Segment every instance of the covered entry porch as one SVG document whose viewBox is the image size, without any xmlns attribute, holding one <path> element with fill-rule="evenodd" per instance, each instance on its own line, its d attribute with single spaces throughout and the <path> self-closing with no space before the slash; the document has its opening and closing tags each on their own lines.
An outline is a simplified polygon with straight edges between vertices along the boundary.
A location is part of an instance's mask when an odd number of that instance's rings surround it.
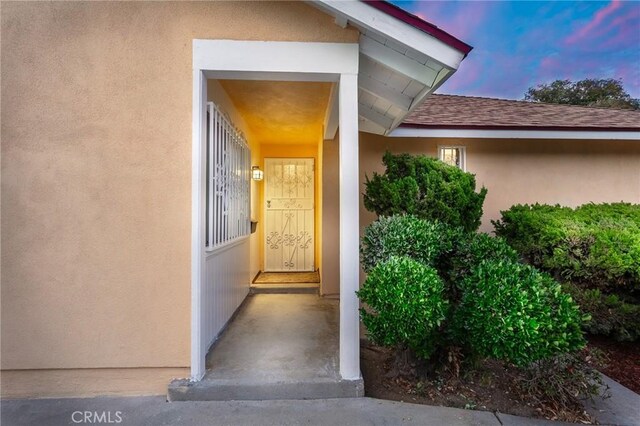
<svg viewBox="0 0 640 426">
<path fill-rule="evenodd" d="M 202 380 L 194 384 L 186 380 L 173 382 L 169 388 L 169 399 L 173 401 L 186 400 L 251 400 L 274 399 L 308 399 L 364 396 L 363 381 L 342 380 L 339 371 L 338 341 L 339 303 L 336 299 L 323 298 L 313 294 L 253 294 L 246 298 L 231 323 L 209 352 L 206 360 L 207 372 Z"/>
<path fill-rule="evenodd" d="M 221 390 L 233 382 L 223 393 L 229 396 L 245 374 L 253 375 L 250 365 L 239 368 L 241 364 L 263 365 L 270 370 L 259 373 L 260 377 L 287 382 L 288 365 L 282 360 L 244 359 L 244 352 L 261 353 L 248 338 L 252 333 L 243 323 L 260 327 L 270 315 L 282 315 L 285 310 L 274 307 L 269 312 L 258 309 L 257 296 L 247 297 L 255 263 L 250 261 L 254 236 L 235 233 L 233 239 L 220 241 L 210 223 L 227 230 L 227 215 L 219 222 L 211 219 L 223 197 L 218 199 L 218 172 L 225 173 L 224 181 L 243 175 L 247 185 L 247 169 L 236 170 L 227 162 L 225 153 L 221 163 L 216 159 L 219 152 L 208 144 L 210 133 L 206 112 L 212 80 L 240 92 L 252 82 L 296 82 L 308 84 L 329 83 L 331 90 L 324 109 L 323 120 L 316 130 L 316 137 L 321 141 L 332 141 L 336 148 L 336 164 L 331 174 L 326 171 L 319 173 L 318 179 L 333 179 L 336 184 L 335 216 L 331 225 L 336 232 L 332 239 L 324 238 L 318 251 L 324 251 L 325 245 L 333 243 L 331 256 L 336 262 L 332 269 L 340 301 L 333 302 L 319 299 L 309 306 L 333 307 L 335 326 L 325 328 L 333 334 L 305 340 L 318 350 L 317 339 L 328 338 L 318 359 L 329 369 L 299 368 L 308 377 L 315 375 L 317 380 L 348 385 L 349 391 L 358 393 L 362 382 L 359 363 L 359 321 L 357 291 L 359 287 L 359 242 L 360 178 L 358 169 L 359 130 L 386 135 L 414 108 L 453 73 L 464 54 L 416 28 L 362 3 L 353 2 L 357 10 L 339 10 L 343 3 L 327 6 L 336 16 L 336 25 L 354 24 L 360 31 L 360 43 L 269 42 L 218 40 L 194 40 L 193 47 L 193 148 L 191 381 L 176 385 L 173 398 L 215 382 Z M 291 336 L 317 333 L 314 327 L 325 319 L 293 318 L 297 328 L 308 324 L 309 328 L 290 330 Z M 297 361 L 304 360 L 307 346 L 292 345 L 303 352 L 289 354 Z M 248 214 L 233 217 L 246 233 Z M 276 342 L 287 334 L 278 335 L 265 332 Z M 288 320 L 284 316 L 272 319 L 273 324 Z M 293 306 L 292 295 L 284 295 Z M 326 154 L 319 150 L 320 163 Z M 257 320 L 258 312 L 268 316 Z M 303 384 L 306 379 L 298 376 L 297 381 Z M 232 338 L 244 333 L 242 340 Z M 320 266 L 323 281 L 326 274 Z M 251 163 L 255 164 L 252 148 Z"/>
</svg>

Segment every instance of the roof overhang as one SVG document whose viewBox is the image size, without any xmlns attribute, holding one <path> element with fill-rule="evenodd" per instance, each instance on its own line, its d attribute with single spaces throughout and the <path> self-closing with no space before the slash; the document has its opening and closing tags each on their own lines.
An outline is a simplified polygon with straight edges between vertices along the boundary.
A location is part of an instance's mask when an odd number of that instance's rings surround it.
<svg viewBox="0 0 640 426">
<path fill-rule="evenodd" d="M 343 27 L 350 25 L 360 30 L 359 47 L 360 51 L 359 70 L 359 130 L 388 136 L 407 116 L 455 72 L 472 47 L 414 15 L 384 1 L 347 1 L 315 0 L 310 3 L 335 18 L 336 25 Z M 337 127 L 331 117 L 336 115 L 334 109 L 336 102 L 330 102 L 325 119 L 325 139 L 333 139 Z"/>
<path fill-rule="evenodd" d="M 578 140 L 640 140 L 640 130 L 596 129 L 583 130 L 573 129 L 524 129 L 520 128 L 496 129 L 482 128 L 464 129 L 458 128 L 454 129 L 450 128 L 420 127 L 409 127 L 404 126 L 396 128 L 388 135 L 392 137 L 417 138 L 443 138 L 468 139 L 472 138 L 485 139 L 539 139 Z"/>
</svg>

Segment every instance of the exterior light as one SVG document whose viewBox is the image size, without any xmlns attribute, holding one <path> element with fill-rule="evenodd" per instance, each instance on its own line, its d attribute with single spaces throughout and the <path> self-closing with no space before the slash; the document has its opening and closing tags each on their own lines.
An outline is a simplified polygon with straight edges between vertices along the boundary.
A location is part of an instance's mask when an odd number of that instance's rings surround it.
<svg viewBox="0 0 640 426">
<path fill-rule="evenodd" d="M 252 179 L 256 181 L 260 181 L 263 180 L 264 174 L 265 173 L 261 170 L 260 170 L 259 166 L 252 166 Z"/>
</svg>

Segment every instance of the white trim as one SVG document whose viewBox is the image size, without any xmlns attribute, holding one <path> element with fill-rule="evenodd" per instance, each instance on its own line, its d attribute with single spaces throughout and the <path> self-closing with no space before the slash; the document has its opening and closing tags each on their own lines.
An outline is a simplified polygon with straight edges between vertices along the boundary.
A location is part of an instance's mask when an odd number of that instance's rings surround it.
<svg viewBox="0 0 640 426">
<path fill-rule="evenodd" d="M 437 146 L 437 150 L 438 160 L 443 161 L 441 154 L 442 149 L 457 149 L 460 151 L 461 157 L 462 167 L 460 167 L 461 170 L 466 172 L 466 163 L 467 165 L 466 156 L 466 146 L 462 145 L 454 145 L 438 144 Z"/>
<path fill-rule="evenodd" d="M 388 136 L 393 137 L 463 138 L 507 139 L 570 139 L 593 140 L 640 140 L 640 132 L 626 131 L 568 131 L 546 130 L 492 130 L 470 129 L 443 129 L 421 128 L 400 127 L 393 130 Z"/>
<path fill-rule="evenodd" d="M 358 116 L 358 74 L 342 74 L 340 79 L 339 92 L 339 115 L 340 119 L 339 136 L 339 198 L 340 202 L 339 211 L 340 282 L 340 373 L 342 378 L 346 380 L 355 380 L 360 378 L 359 310 L 359 303 L 356 292 L 359 288 L 359 218 L 358 213 L 360 196 L 358 162 L 359 153 Z"/>
<path fill-rule="evenodd" d="M 418 81 L 431 89 L 439 72 L 389 47 L 384 45 L 365 35 L 360 35 L 360 52 L 375 61 L 409 78 Z"/>
<path fill-rule="evenodd" d="M 393 118 L 389 117 L 374 110 L 363 104 L 359 103 L 359 115 L 368 121 L 372 122 L 377 124 L 385 129 L 389 129 L 393 123 Z"/>
<path fill-rule="evenodd" d="M 250 235 L 244 235 L 246 236 L 241 236 L 234 239 L 226 242 L 206 252 L 205 259 L 209 258 L 213 255 L 218 254 L 236 246 L 242 243 L 250 238 Z"/>
<path fill-rule="evenodd" d="M 336 76 L 328 81 L 336 81 L 339 74 L 344 73 L 358 73 L 358 44 L 350 43 L 283 42 L 261 41 L 207 40 L 194 39 L 193 44 L 193 55 L 194 67 L 207 71 L 207 78 L 230 77 L 225 73 L 231 73 L 231 78 L 240 79 L 246 79 L 247 75 L 256 74 L 259 79 L 266 79 L 264 73 L 290 74 L 282 77 L 293 78 L 290 73 L 318 75 L 324 75 L 324 81 L 327 81 L 326 73 Z"/>
<path fill-rule="evenodd" d="M 340 303 L 341 317 L 340 324 L 340 367 L 345 379 L 359 378 L 359 323 L 357 298 L 355 294 L 358 284 L 359 269 L 358 256 L 358 218 L 351 213 L 357 209 L 359 196 L 358 189 L 357 168 L 352 171 L 353 159 L 358 157 L 357 78 L 359 62 L 359 44 L 334 43 L 266 42 L 193 39 L 192 142 L 192 247 L 191 280 L 191 380 L 200 380 L 205 374 L 205 356 L 207 348 L 203 346 L 201 330 L 203 318 L 202 293 L 206 256 L 204 240 L 204 210 L 206 135 L 206 118 L 207 78 L 248 78 L 267 80 L 275 77 L 290 81 L 342 81 L 342 77 L 347 76 L 348 90 L 341 89 L 339 95 L 339 124 L 341 135 L 350 146 L 347 156 L 341 154 L 341 170 L 348 172 L 349 191 L 340 195 L 349 199 L 341 209 L 341 217 L 346 216 L 344 223 L 356 226 L 346 227 L 341 221 L 341 242 L 346 241 L 348 260 L 340 272 L 349 282 L 340 286 L 346 292 Z"/>
<path fill-rule="evenodd" d="M 203 203 L 205 199 L 206 175 L 204 168 L 206 151 L 206 107 L 207 89 L 206 80 L 201 69 L 194 67 L 193 71 L 192 152 L 192 242 L 191 265 L 191 374 L 191 380 L 201 380 L 205 373 L 205 359 L 201 356 L 202 340 L 202 284 L 204 277 L 204 260 L 205 244 L 204 237 L 205 223 Z"/>
<path fill-rule="evenodd" d="M 384 84 L 374 79 L 367 74 L 363 68 L 358 80 L 360 89 L 377 97 L 383 98 L 396 106 L 405 112 L 409 111 L 412 104 L 413 98 L 410 97 L 401 92 L 396 91 Z"/>
<path fill-rule="evenodd" d="M 416 28 L 366 4 L 358 1 L 348 1 L 318 0 L 309 3 L 329 13 L 335 17 L 340 16 L 347 19 L 350 23 L 381 35 L 424 54 L 445 66 L 456 70 L 465 55 L 461 52 L 438 39 Z"/>
<path fill-rule="evenodd" d="M 323 140 L 333 140 L 337 132 L 339 119 L 338 116 L 338 84 L 332 84 L 330 96 L 325 113 L 324 124 L 324 129 Z"/>
</svg>

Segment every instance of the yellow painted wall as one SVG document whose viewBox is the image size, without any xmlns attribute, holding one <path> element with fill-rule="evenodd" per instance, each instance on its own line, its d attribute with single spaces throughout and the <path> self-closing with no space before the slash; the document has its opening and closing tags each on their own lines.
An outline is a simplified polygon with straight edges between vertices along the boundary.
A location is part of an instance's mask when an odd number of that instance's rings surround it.
<svg viewBox="0 0 640 426">
<path fill-rule="evenodd" d="M 77 390 L 64 395 L 117 391 L 119 385 L 108 385 L 85 374 L 86 369 L 153 368 L 154 381 L 169 381 L 176 370 L 189 367 L 190 347 L 191 139 L 192 135 L 192 42 L 193 38 L 331 42 L 357 42 L 358 32 L 339 28 L 330 17 L 302 2 L 3 2 L 1 13 L 1 154 L 2 158 L 1 217 L 2 262 L 1 267 L 1 369 L 13 371 L 10 383 L 2 379 L 2 395 L 19 388 L 20 375 L 28 395 L 29 370 L 41 369 L 42 379 L 33 395 L 60 395 L 56 371 L 64 370 L 76 378 Z M 158 393 L 158 385 L 149 385 L 148 389 Z"/>
</svg>

